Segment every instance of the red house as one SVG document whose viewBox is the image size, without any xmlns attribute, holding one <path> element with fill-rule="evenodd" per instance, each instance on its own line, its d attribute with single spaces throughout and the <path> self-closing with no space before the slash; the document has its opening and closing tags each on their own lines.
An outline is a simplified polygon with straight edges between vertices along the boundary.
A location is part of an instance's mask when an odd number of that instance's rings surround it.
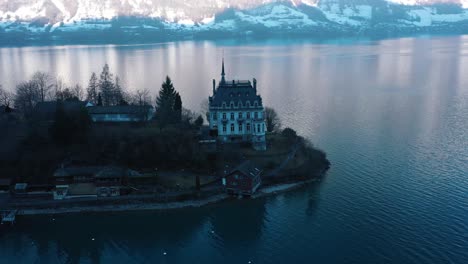
<svg viewBox="0 0 468 264">
<path fill-rule="evenodd" d="M 228 173 L 223 179 L 223 183 L 228 193 L 242 195 L 252 195 L 259 187 L 261 183 L 261 177 L 260 175 L 262 171 L 256 167 L 251 161 L 246 161 L 241 164 Z"/>
</svg>

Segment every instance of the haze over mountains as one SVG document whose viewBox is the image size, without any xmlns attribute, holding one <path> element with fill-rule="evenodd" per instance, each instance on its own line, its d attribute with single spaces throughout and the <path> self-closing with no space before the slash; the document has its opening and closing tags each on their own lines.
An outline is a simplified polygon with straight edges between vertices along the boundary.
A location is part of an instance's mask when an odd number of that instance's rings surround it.
<svg viewBox="0 0 468 264">
<path fill-rule="evenodd" d="M 93 41 L 89 33 L 104 32 L 93 39 L 97 41 L 102 37 L 111 38 L 120 34 L 119 40 L 132 39 L 158 39 L 205 38 L 251 36 L 264 36 L 284 34 L 314 37 L 427 33 L 465 33 L 468 22 L 468 0 L 279 0 L 115 0 L 0 0 L 0 43 L 28 41 Z"/>
</svg>

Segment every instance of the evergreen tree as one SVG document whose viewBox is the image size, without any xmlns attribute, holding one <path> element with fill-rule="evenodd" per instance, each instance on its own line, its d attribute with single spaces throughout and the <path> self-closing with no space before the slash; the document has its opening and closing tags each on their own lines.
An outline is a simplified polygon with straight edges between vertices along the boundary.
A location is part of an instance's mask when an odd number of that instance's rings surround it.
<svg viewBox="0 0 468 264">
<path fill-rule="evenodd" d="M 97 106 L 103 106 L 102 100 L 101 93 L 98 94 Z"/>
<path fill-rule="evenodd" d="M 114 99 L 114 90 L 113 75 L 110 73 L 108 64 L 105 64 L 105 65 L 102 72 L 100 76 L 99 85 L 99 89 L 101 94 L 103 106 L 104 105 L 106 106 L 115 104 Z"/>
<path fill-rule="evenodd" d="M 178 92 L 176 92 L 174 101 L 174 105 L 173 109 L 174 111 L 174 122 L 179 123 L 181 122 L 182 116 L 182 101 L 180 96 Z"/>
<path fill-rule="evenodd" d="M 167 76 L 165 81 L 162 85 L 156 100 L 156 118 L 160 126 L 163 127 L 170 123 L 172 123 L 174 115 L 174 105 L 176 96 L 176 92 L 173 85 L 171 79 Z"/>
<path fill-rule="evenodd" d="M 113 99 L 115 105 L 128 105 L 128 104 L 124 99 L 123 93 L 124 94 L 120 79 L 118 76 L 116 76 L 115 81 Z"/>
<path fill-rule="evenodd" d="M 93 103 L 93 104 L 97 104 L 98 98 L 98 89 L 99 89 L 97 77 L 95 73 L 93 72 L 89 81 L 89 82 L 87 90 L 87 100 Z"/>
</svg>

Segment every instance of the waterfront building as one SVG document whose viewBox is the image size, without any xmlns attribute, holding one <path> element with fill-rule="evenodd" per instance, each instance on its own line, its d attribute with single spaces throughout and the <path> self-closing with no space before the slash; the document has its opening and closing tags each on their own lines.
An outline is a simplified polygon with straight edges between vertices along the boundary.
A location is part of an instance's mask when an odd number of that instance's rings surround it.
<svg viewBox="0 0 468 264">
<path fill-rule="evenodd" d="M 261 183 L 261 170 L 255 165 L 250 161 L 245 161 L 226 174 L 223 180 L 223 183 L 228 193 L 240 195 L 252 195 L 259 187 Z"/>
<path fill-rule="evenodd" d="M 216 88 L 216 80 L 213 80 L 213 94 L 209 98 L 209 126 L 212 134 L 216 136 L 219 141 L 228 143 L 245 142 L 251 142 L 254 149 L 259 150 L 266 150 L 265 125 L 265 120 L 264 109 L 261 96 L 257 94 L 257 82 L 255 77 L 252 82 L 249 80 L 234 80 L 230 81 L 226 80 L 224 65 L 224 59 L 222 65 L 221 80 Z"/>
</svg>

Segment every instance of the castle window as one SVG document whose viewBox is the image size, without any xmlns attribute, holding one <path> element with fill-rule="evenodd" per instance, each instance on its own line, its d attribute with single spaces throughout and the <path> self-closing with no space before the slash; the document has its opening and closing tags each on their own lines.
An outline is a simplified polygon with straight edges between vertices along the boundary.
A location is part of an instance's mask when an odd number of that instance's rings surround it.
<svg viewBox="0 0 468 264">
<path fill-rule="evenodd" d="M 254 112 L 254 118 L 257 119 L 258 119 L 258 112 Z"/>
<path fill-rule="evenodd" d="M 239 132 L 243 132 L 243 124 L 239 124 Z"/>
<path fill-rule="evenodd" d="M 238 103 L 238 107 L 241 108 L 242 108 L 242 102 L 240 100 Z"/>
<path fill-rule="evenodd" d="M 254 107 L 258 107 L 258 102 L 256 101 L 254 101 Z"/>
<path fill-rule="evenodd" d="M 223 117 L 222 117 L 225 121 L 226 117 L 226 113 L 223 113 Z"/>
<path fill-rule="evenodd" d="M 252 106 L 250 105 L 250 101 L 247 101 L 246 103 L 247 107 L 248 107 Z"/>
<path fill-rule="evenodd" d="M 238 114 L 239 119 L 242 119 L 243 118 L 243 114 L 244 113 L 240 112 Z"/>
<path fill-rule="evenodd" d="M 250 132 L 251 127 L 250 123 L 247 123 L 247 132 Z"/>
<path fill-rule="evenodd" d="M 247 112 L 247 119 L 250 119 L 251 115 L 251 113 L 249 112 Z"/>
<path fill-rule="evenodd" d="M 231 113 L 230 116 L 230 120 L 234 120 L 234 113 Z"/>
<path fill-rule="evenodd" d="M 234 124 L 231 124 L 231 132 L 234 132 L 235 128 Z"/>
<path fill-rule="evenodd" d="M 230 107 L 233 108 L 234 108 L 234 102 L 231 101 L 230 103 Z"/>
</svg>

